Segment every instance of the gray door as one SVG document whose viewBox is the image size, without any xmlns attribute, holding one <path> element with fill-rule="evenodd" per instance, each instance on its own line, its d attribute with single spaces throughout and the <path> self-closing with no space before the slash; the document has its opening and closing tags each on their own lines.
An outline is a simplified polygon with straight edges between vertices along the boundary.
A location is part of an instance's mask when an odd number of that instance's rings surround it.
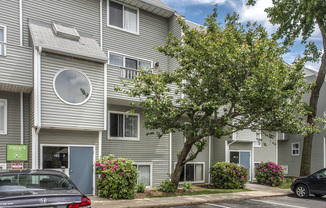
<svg viewBox="0 0 326 208">
<path fill-rule="evenodd" d="M 251 177 L 250 164 L 250 152 L 240 152 L 240 165 L 242 165 L 248 169 L 248 174 L 249 178 Z"/>
<path fill-rule="evenodd" d="M 93 148 L 91 147 L 70 147 L 70 176 L 71 180 L 75 183 L 80 191 L 85 194 L 92 194 L 93 192 Z"/>
</svg>

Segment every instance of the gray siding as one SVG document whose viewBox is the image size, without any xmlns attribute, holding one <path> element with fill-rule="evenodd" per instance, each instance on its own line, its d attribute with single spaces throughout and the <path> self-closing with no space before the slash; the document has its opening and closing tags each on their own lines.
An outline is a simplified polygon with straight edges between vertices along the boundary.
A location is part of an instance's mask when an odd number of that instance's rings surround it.
<svg viewBox="0 0 326 208">
<path fill-rule="evenodd" d="M 169 168 L 169 135 L 163 136 L 160 140 L 154 135 L 145 136 L 147 131 L 143 126 L 142 123 L 145 119 L 144 115 L 140 111 L 136 111 L 136 113 L 140 113 L 140 120 L 141 124 L 140 129 L 140 141 L 130 141 L 112 140 L 108 140 L 107 132 L 103 132 L 102 156 L 113 154 L 117 157 L 128 158 L 132 160 L 137 163 L 142 162 L 147 162 L 152 163 L 152 171 L 153 169 L 152 178 L 153 186 L 158 186 L 160 182 L 168 178 Z M 131 109 L 127 107 L 113 105 L 109 105 L 108 108 L 109 111 L 116 111 L 125 112 Z"/>
<path fill-rule="evenodd" d="M 164 45 L 169 29 L 169 25 L 167 19 L 145 11 L 140 9 L 139 12 L 139 35 L 134 34 L 107 26 L 107 1 L 103 1 L 103 51 L 107 54 L 109 51 L 123 54 L 132 57 L 149 60 L 156 62 L 159 62 L 159 67 L 156 67 L 157 70 L 169 71 L 169 62 L 168 57 L 163 54 L 158 52 L 154 47 Z M 119 79 L 120 68 L 108 64 L 108 98 L 120 98 L 126 100 L 132 100 L 127 95 L 121 92 L 114 92 L 114 85 L 122 86 L 120 78 Z"/>
<path fill-rule="evenodd" d="M 276 161 L 276 148 L 277 150 L 276 142 L 276 138 L 269 138 L 269 137 L 262 134 L 262 142 L 261 147 L 254 147 L 254 162 L 265 162 L 270 161 L 275 163 Z M 275 136 L 275 133 L 272 134 Z"/>
<path fill-rule="evenodd" d="M 229 146 L 229 150 L 232 151 L 243 151 L 241 150 L 247 151 L 251 151 L 252 149 L 252 142 L 236 142 L 234 143 Z M 251 155 L 252 157 L 252 154 Z"/>
<path fill-rule="evenodd" d="M 41 129 L 39 136 L 39 143 L 40 145 L 44 144 L 52 144 L 60 146 L 61 145 L 95 145 L 95 159 L 99 158 L 98 157 L 98 132 L 84 131 L 75 131 L 63 130 L 59 130 Z M 41 162 L 41 149 L 39 151 L 39 159 Z M 40 148 L 42 147 L 40 146 L 38 147 Z"/>
<path fill-rule="evenodd" d="M 181 36 L 181 28 L 176 19 L 178 18 L 174 15 L 173 16 L 169 18 L 169 31 L 172 35 L 180 38 Z M 169 57 L 169 71 L 174 71 L 179 65 L 176 59 L 172 58 Z"/>
<path fill-rule="evenodd" d="M 1 86 L 7 90 L 14 91 L 19 91 L 30 92 L 33 86 L 33 69 L 32 62 L 33 60 L 32 55 L 32 51 L 30 48 L 17 46 L 13 45 L 7 45 L 7 56 L 0 56 L 0 89 L 1 91 Z M 4 86 L 4 84 L 8 85 L 13 87 Z"/>
<path fill-rule="evenodd" d="M 243 141 L 256 141 L 257 135 L 256 137 L 256 132 L 252 132 L 251 130 L 246 129 L 241 131 L 236 132 L 236 140 Z"/>
<path fill-rule="evenodd" d="M 0 134 L 0 163 L 6 163 L 6 144 L 21 144 L 21 133 L 20 100 L 20 93 L 0 91 L 0 99 L 7 99 L 7 135 Z M 24 102 L 23 107 L 24 115 L 23 113 L 24 122 L 23 126 L 25 127 L 23 132 L 24 136 L 24 144 L 28 144 L 29 135 L 28 133 L 29 119 L 28 121 L 29 115 L 29 100 L 28 95 L 23 95 Z M 28 168 L 27 162 L 25 164 L 24 168 Z M 10 168 L 9 163 L 8 164 L 7 168 Z"/>
<path fill-rule="evenodd" d="M 103 64 L 96 63 L 47 53 L 42 52 L 41 78 L 42 82 L 41 86 L 42 126 L 51 127 L 77 129 L 102 130 L 104 129 L 104 68 Z M 53 87 L 53 81 L 57 72 L 66 68 L 75 69 L 82 71 L 87 76 L 91 83 L 92 87 L 92 91 L 91 98 L 85 103 L 81 105 L 69 105 L 60 100 L 55 93 Z"/>
<path fill-rule="evenodd" d="M 220 139 L 214 138 L 212 138 L 212 163 L 226 161 L 225 154 L 225 141 L 226 139 L 227 141 L 228 137 L 224 137 Z"/>
<path fill-rule="evenodd" d="M 0 25 L 4 25 L 7 26 L 7 40 L 8 44 L 20 45 L 19 44 L 20 39 L 19 20 L 19 0 L 13 1 L 2 0 L 1 3 L 0 21 Z"/>
<path fill-rule="evenodd" d="M 54 1 L 48 1 L 34 0 L 32 1 L 23 1 L 23 40 L 25 46 L 29 45 L 29 37 L 27 21 L 28 18 L 42 21 L 48 23 L 55 21 L 61 22 L 72 25 L 78 30 L 76 31 L 84 32 L 92 35 L 99 43 L 100 29 L 100 18 L 99 14 L 100 8 L 100 0 L 82 0 Z"/>
</svg>

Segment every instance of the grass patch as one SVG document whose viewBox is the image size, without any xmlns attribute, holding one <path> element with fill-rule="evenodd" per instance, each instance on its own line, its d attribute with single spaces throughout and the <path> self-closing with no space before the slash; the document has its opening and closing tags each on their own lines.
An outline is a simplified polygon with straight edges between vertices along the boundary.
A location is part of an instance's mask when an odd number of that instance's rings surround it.
<svg viewBox="0 0 326 208">
<path fill-rule="evenodd" d="M 149 196 L 144 198 L 152 198 L 169 197 L 183 196 L 192 195 L 197 195 L 212 194 L 229 193 L 233 193 L 242 192 L 253 191 L 249 189 L 203 189 L 201 190 L 197 190 L 192 192 L 188 192 L 182 193 L 172 194 L 156 196 Z"/>
<path fill-rule="evenodd" d="M 291 183 L 292 185 L 293 178 L 285 178 L 286 182 L 279 186 L 277 187 L 279 188 L 286 189 L 290 189 Z"/>
</svg>

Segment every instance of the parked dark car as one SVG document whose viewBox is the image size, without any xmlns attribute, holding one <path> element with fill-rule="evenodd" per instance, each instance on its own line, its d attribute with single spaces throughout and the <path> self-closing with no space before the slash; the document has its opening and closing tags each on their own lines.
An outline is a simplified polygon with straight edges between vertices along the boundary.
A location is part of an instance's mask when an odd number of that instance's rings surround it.
<svg viewBox="0 0 326 208">
<path fill-rule="evenodd" d="M 317 197 L 321 197 L 325 195 L 326 195 L 326 168 L 325 168 L 318 171 L 317 172 L 306 177 L 299 178 L 295 179 L 294 180 L 291 186 L 291 190 L 294 192 L 297 197 L 304 198 L 308 197 L 310 194 L 314 194 Z"/>
<path fill-rule="evenodd" d="M 0 207 L 35 207 L 58 208 L 69 208 L 76 207 L 91 208 L 91 200 L 82 194 L 71 180 L 63 173 L 58 171 L 40 170 L 22 170 L 18 171 L 12 170 L 7 171 L 0 171 Z"/>
</svg>

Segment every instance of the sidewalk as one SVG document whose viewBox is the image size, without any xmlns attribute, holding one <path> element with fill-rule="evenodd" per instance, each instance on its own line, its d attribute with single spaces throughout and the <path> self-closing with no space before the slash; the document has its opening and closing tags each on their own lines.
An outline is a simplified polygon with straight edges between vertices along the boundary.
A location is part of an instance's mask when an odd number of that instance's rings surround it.
<svg viewBox="0 0 326 208">
<path fill-rule="evenodd" d="M 154 198 L 150 198 L 130 200 L 110 200 L 102 198 L 95 196 L 90 196 L 92 204 L 92 208 L 103 208 L 107 207 L 112 208 L 121 208 L 152 207 L 169 207 L 185 205 L 206 203 L 210 203 L 228 201 L 234 201 L 259 198 L 268 197 L 284 196 L 292 193 L 292 190 L 265 186 L 257 184 L 246 183 L 246 188 L 253 190 L 253 191 L 235 193 L 217 194 L 202 195 L 186 196 L 170 197 Z"/>
</svg>

